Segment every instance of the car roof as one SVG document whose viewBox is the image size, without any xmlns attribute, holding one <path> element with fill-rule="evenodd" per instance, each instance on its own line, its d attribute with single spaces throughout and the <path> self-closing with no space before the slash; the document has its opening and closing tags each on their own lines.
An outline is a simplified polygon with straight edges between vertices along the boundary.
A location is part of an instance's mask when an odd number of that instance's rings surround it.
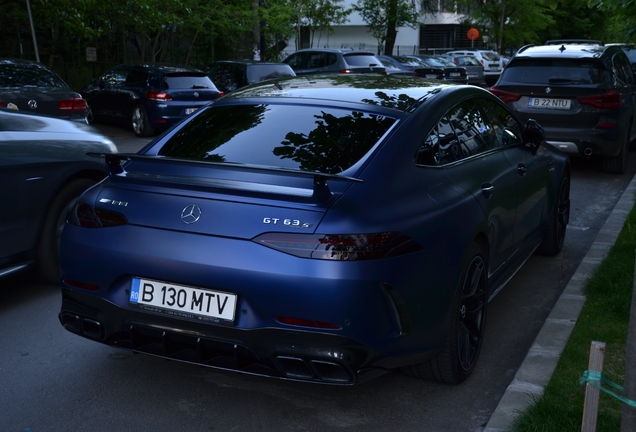
<svg viewBox="0 0 636 432">
<path fill-rule="evenodd" d="M 571 58 L 575 59 L 582 58 L 594 59 L 599 58 L 607 52 L 614 52 L 623 51 L 618 47 L 601 45 L 590 43 L 560 43 L 545 45 L 527 45 L 521 48 L 515 55 L 515 57 L 522 57 L 531 58 L 535 57 L 552 58 Z"/>
<path fill-rule="evenodd" d="M 190 66 L 182 65 L 171 64 L 157 63 L 140 63 L 138 64 L 122 64 L 115 66 L 116 68 L 123 67 L 129 67 L 156 71 L 164 73 L 189 72 L 202 72 L 201 70 Z"/>
<path fill-rule="evenodd" d="M 259 61 L 249 60 L 217 60 L 217 61 L 210 63 L 208 67 L 212 66 L 216 64 L 232 64 L 253 65 L 275 65 L 288 66 L 288 63 L 278 62 Z"/>
<path fill-rule="evenodd" d="M 340 53 L 344 55 L 349 54 L 357 54 L 361 55 L 363 54 L 375 56 L 376 54 L 370 51 L 361 50 L 341 49 L 319 48 L 307 48 L 301 49 L 296 51 L 296 53 L 303 52 L 323 52 Z"/>
<path fill-rule="evenodd" d="M 319 75 L 301 76 L 282 79 L 272 83 L 262 83 L 239 89 L 218 100 L 214 105 L 221 105 L 227 102 L 232 103 L 234 99 L 257 98 L 270 98 L 280 101 L 286 99 L 302 99 L 306 102 L 310 99 L 328 101 L 332 103 L 348 103 L 369 105 L 369 110 L 373 107 L 386 107 L 409 113 L 425 101 L 444 91 L 453 91 L 472 86 L 465 86 L 447 83 L 435 80 L 427 80 L 423 78 L 415 80 L 410 77 L 400 77 L 377 74 L 341 75 L 325 74 Z M 490 93 L 486 90 L 475 88 L 475 91 L 483 91 L 486 98 Z"/>
</svg>

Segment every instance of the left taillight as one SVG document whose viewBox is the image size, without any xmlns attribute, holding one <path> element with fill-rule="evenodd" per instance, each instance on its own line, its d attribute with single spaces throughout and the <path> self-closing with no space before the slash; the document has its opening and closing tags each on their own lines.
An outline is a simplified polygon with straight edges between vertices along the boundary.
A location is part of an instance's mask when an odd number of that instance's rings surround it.
<svg viewBox="0 0 636 432">
<path fill-rule="evenodd" d="M 423 249 L 417 242 L 405 235 L 393 232 L 343 235 L 339 234 L 308 234 L 286 233 L 267 233 L 260 235 L 253 239 L 256 243 L 299 257 L 326 260 L 336 260 L 351 261 L 370 260 L 397 256 L 418 251 Z"/>
<path fill-rule="evenodd" d="M 86 101 L 82 98 L 71 98 L 63 100 L 58 104 L 58 108 L 62 110 L 81 111 L 86 111 L 87 107 Z"/>
<path fill-rule="evenodd" d="M 70 224 L 86 228 L 104 228 L 125 225 L 129 223 L 123 214 L 114 211 L 92 206 L 80 201 L 79 200 L 71 212 L 68 220 Z"/>
<path fill-rule="evenodd" d="M 168 93 L 161 91 L 150 91 L 146 92 L 146 98 L 149 100 L 164 101 L 168 101 L 172 100 L 172 98 Z"/>
</svg>

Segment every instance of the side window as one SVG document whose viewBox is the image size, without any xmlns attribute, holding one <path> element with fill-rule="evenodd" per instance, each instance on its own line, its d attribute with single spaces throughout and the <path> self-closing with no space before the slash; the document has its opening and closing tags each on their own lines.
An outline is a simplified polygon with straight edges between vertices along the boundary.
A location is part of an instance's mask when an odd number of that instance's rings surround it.
<svg viewBox="0 0 636 432">
<path fill-rule="evenodd" d="M 302 68 L 303 66 L 303 60 L 305 56 L 305 53 L 299 53 L 297 54 L 291 55 L 286 61 L 286 63 L 290 65 L 293 69 Z"/>
<path fill-rule="evenodd" d="M 496 147 L 492 131 L 489 124 L 485 119 L 475 100 L 475 99 L 463 102 L 453 109 L 449 115 L 450 121 L 457 135 L 464 157 L 481 153 Z"/>
<path fill-rule="evenodd" d="M 327 57 L 326 66 L 329 66 L 335 64 L 337 61 L 337 55 L 333 53 L 329 53 Z"/>
<path fill-rule="evenodd" d="M 324 53 L 314 53 L 309 56 L 307 67 L 310 68 L 320 68 L 325 66 L 326 64 L 326 54 Z"/>
<path fill-rule="evenodd" d="M 437 166 L 447 164 L 462 159 L 463 155 L 456 135 L 451 126 L 448 118 L 445 115 L 430 132 L 418 150 L 415 159 L 415 163 L 420 165 Z"/>
<path fill-rule="evenodd" d="M 137 85 L 143 85 L 147 81 L 148 73 L 144 71 L 132 69 L 128 71 L 126 79 L 126 84 Z"/>
<path fill-rule="evenodd" d="M 493 137 L 495 140 L 495 146 L 502 147 L 519 144 L 523 142 L 522 137 L 522 128 L 518 121 L 504 108 L 497 103 L 493 101 L 485 99 L 479 99 L 479 103 L 484 111 L 493 132 Z"/>
<path fill-rule="evenodd" d="M 103 75 L 101 79 L 105 84 L 114 85 L 123 84 L 126 80 L 128 73 L 127 69 L 118 68 L 110 71 Z"/>
<path fill-rule="evenodd" d="M 627 57 L 617 54 L 612 59 L 617 75 L 619 82 L 624 85 L 634 85 L 634 75 L 628 60 Z"/>
</svg>

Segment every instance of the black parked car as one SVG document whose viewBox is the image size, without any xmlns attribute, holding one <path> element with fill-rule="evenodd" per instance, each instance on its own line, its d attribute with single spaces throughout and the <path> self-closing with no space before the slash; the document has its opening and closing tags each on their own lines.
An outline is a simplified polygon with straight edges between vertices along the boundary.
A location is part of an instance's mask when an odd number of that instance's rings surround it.
<svg viewBox="0 0 636 432">
<path fill-rule="evenodd" d="M 143 137 L 150 136 L 156 132 L 167 129 L 184 118 L 222 95 L 204 71 L 189 67 L 158 64 L 132 64 L 128 65 L 119 65 L 109 70 L 81 91 L 90 108 L 90 121 L 94 120 L 131 125 L 136 134 Z"/>
<path fill-rule="evenodd" d="M 393 56 L 379 55 L 377 56 L 383 63 L 386 62 L 404 71 L 412 71 L 417 76 L 423 78 L 445 80 L 445 73 L 443 68 L 431 67 L 425 64 L 419 60 L 414 58 L 403 56 Z"/>
<path fill-rule="evenodd" d="M 636 137 L 636 83 L 629 60 L 619 46 L 606 46 L 598 41 L 565 40 L 551 42 L 540 46 L 529 45 L 519 50 L 503 71 L 498 81 L 490 90 L 507 104 L 521 120 L 535 119 L 544 127 L 548 143 L 572 155 L 601 158 L 603 169 L 608 172 L 621 173 L 625 172 L 630 144 Z"/>
<path fill-rule="evenodd" d="M 67 214 L 77 198 L 83 191 L 105 177 L 107 172 L 103 159 L 87 156 L 86 152 L 114 153 L 118 150 L 113 142 L 86 124 L 0 108 L 0 200 L 3 209 L 0 213 L 0 276 L 36 265 L 42 277 L 49 283 L 59 284 L 59 258 L 58 243 Z"/>
<path fill-rule="evenodd" d="M 227 93 L 250 84 L 286 77 L 291 77 L 296 75 L 292 68 L 286 63 L 247 61 L 219 60 L 206 66 L 205 69 L 211 79 L 218 88 L 225 93 Z"/>
<path fill-rule="evenodd" d="M 414 55 L 409 57 L 418 59 L 430 67 L 443 68 L 445 75 L 445 80 L 467 85 L 468 81 L 468 76 L 466 68 L 457 65 L 447 58 L 442 56 L 432 55 Z"/>
<path fill-rule="evenodd" d="M 384 66 L 374 53 L 366 51 L 359 51 L 335 49 L 317 49 L 301 49 L 288 56 L 283 62 L 289 64 L 297 75 L 307 74 L 324 73 L 354 74 L 363 73 L 374 73 L 387 74 Z"/>
<path fill-rule="evenodd" d="M 33 61 L 21 59 L 0 59 L 0 106 L 16 110 L 87 123 L 87 106 L 85 101 L 79 93 L 69 87 L 67 83 L 52 70 L 40 63 Z"/>
</svg>

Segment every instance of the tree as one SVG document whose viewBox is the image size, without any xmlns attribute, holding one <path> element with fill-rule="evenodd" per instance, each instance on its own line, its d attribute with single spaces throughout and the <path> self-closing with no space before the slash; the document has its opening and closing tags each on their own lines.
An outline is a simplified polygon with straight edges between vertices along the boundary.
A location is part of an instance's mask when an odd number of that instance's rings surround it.
<svg viewBox="0 0 636 432">
<path fill-rule="evenodd" d="M 392 55 L 397 35 L 397 28 L 407 26 L 415 29 L 419 25 L 418 18 L 418 13 L 414 2 L 407 0 L 359 0 L 352 8 L 360 14 L 362 18 L 369 27 L 371 32 L 378 42 L 379 46 L 384 48 L 384 55 Z"/>
<path fill-rule="evenodd" d="M 346 23 L 347 18 L 351 11 L 340 4 L 344 0 L 304 0 L 299 3 L 300 23 L 309 28 L 311 36 L 310 47 L 314 47 L 315 35 L 317 30 L 319 34 L 318 40 L 319 42 L 323 32 L 330 34 L 334 31 L 332 26 Z"/>
</svg>

